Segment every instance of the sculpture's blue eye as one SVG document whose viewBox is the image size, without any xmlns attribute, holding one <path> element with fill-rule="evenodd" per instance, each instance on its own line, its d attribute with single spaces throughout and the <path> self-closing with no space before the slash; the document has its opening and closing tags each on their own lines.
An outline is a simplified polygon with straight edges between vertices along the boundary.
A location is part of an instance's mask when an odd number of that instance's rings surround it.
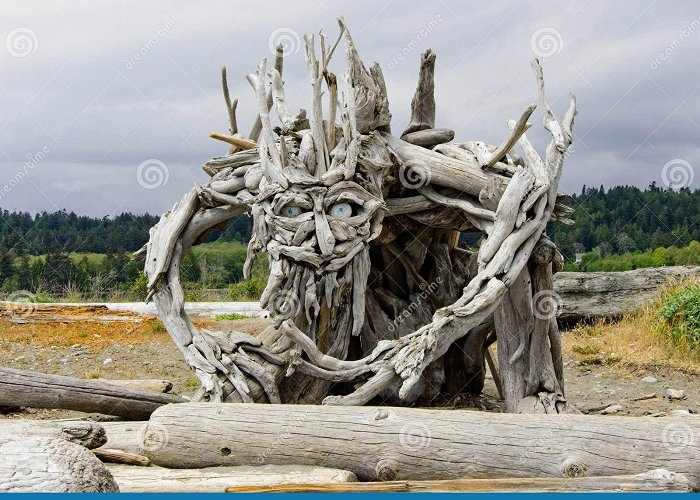
<svg viewBox="0 0 700 500">
<path fill-rule="evenodd" d="M 341 202 L 342 203 L 337 203 L 331 206 L 328 212 L 330 216 L 338 218 L 348 218 L 352 217 L 352 208 L 349 203 Z"/>
<path fill-rule="evenodd" d="M 283 208 L 282 213 L 283 217 L 295 218 L 302 214 L 302 208 L 298 206 L 296 206 L 290 205 Z"/>
</svg>

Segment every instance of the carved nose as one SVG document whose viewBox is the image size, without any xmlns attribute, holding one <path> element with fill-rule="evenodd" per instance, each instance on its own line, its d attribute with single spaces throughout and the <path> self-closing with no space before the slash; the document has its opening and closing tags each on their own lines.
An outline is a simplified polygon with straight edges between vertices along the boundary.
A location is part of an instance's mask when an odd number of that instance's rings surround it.
<svg viewBox="0 0 700 500">
<path fill-rule="evenodd" d="M 330 229 L 325 213 L 315 209 L 315 222 L 317 242 L 322 255 L 325 256 L 332 254 L 335 244 L 335 239 Z"/>
</svg>

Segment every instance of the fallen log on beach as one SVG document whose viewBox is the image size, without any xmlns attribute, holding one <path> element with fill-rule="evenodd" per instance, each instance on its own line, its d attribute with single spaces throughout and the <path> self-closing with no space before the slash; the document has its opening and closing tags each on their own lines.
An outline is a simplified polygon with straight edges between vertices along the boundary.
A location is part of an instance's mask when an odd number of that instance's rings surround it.
<svg viewBox="0 0 700 500">
<path fill-rule="evenodd" d="M 103 379 L 101 378 L 97 380 L 122 387 L 133 389 L 162 393 L 169 393 L 173 387 L 173 383 L 167 380 L 155 379 L 126 379 L 122 380 L 116 379 Z"/>
<path fill-rule="evenodd" d="M 122 492 L 223 492 L 228 488 L 243 485 L 250 487 L 273 487 L 277 485 L 297 486 L 309 483 L 320 483 L 328 485 L 358 481 L 353 473 L 342 470 L 318 467 L 294 465 L 278 466 L 273 465 L 216 467 L 199 469 L 166 469 L 154 466 L 148 467 L 140 467 L 109 464 L 109 469 Z"/>
<path fill-rule="evenodd" d="M 118 416 L 134 420 L 146 420 L 156 408 L 165 404 L 185 402 L 185 399 L 174 395 L 124 388 L 104 382 L 7 368 L 0 368 L 0 405 L 11 406 L 24 406 L 36 408 L 57 408 Z"/>
<path fill-rule="evenodd" d="M 458 478 L 553 477 L 603 476 L 644 473 L 658 467 L 686 476 L 694 488 L 700 487 L 700 443 L 695 436 L 700 436 L 700 420 L 684 418 L 609 417 L 603 416 L 498 414 L 469 411 L 379 407 L 340 407 L 330 406 L 193 403 L 160 407 L 151 417 L 147 432 L 156 431 L 164 437 L 157 447 L 152 444 L 144 452 L 155 465 L 173 468 L 206 467 L 222 465 L 289 464 L 320 465 L 353 471 L 360 480 L 428 480 Z"/>
<path fill-rule="evenodd" d="M 319 492 L 323 493 L 400 492 L 460 492 L 464 493 L 533 492 L 689 492 L 693 490 L 684 476 L 661 469 L 657 469 L 646 473 L 634 475 L 569 478 L 518 478 L 496 479 L 465 479 L 422 481 L 397 481 L 354 483 L 274 484 L 261 486 L 255 485 L 235 486 L 226 488 L 227 492 L 244 493 L 302 493 Z"/>
<path fill-rule="evenodd" d="M 605 318 L 615 319 L 642 307 L 652 301 L 663 287 L 677 280 L 700 278 L 700 267 L 671 266 L 665 267 L 641 269 L 619 272 L 561 272 L 554 275 L 554 290 L 558 298 L 558 306 L 557 317 L 560 322 L 571 323 L 586 319 Z"/>
</svg>

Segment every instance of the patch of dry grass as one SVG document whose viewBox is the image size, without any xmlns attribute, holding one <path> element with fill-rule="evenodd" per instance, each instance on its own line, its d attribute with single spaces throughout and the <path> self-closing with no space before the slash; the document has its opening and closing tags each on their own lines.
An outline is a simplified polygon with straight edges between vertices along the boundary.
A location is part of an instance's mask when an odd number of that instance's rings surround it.
<svg viewBox="0 0 700 500">
<path fill-rule="evenodd" d="M 93 307 L 82 307 L 48 308 L 38 305 L 35 311 L 26 316 L 27 323 L 15 322 L 7 311 L 0 313 L 0 339 L 25 344 L 67 347 L 75 344 L 79 344 L 96 348 L 101 348 L 115 344 L 134 345 L 149 343 L 167 343 L 172 342 L 162 322 L 154 317 L 147 317 L 125 312 L 113 311 L 105 312 L 103 308 Z M 196 327 L 211 327 L 214 321 L 198 319 L 194 321 Z M 99 321 L 99 317 L 106 315 L 124 318 L 120 321 Z"/>
<path fill-rule="evenodd" d="M 583 365 L 614 365 L 621 369 L 659 367 L 665 367 L 700 374 L 700 356 L 686 344 L 672 342 L 669 333 L 671 328 L 659 316 L 659 310 L 670 297 L 697 281 L 684 280 L 670 285 L 661 291 L 655 300 L 644 308 L 617 321 L 600 321 L 591 325 L 580 325 L 562 336 L 562 346 L 565 354 Z"/>
</svg>

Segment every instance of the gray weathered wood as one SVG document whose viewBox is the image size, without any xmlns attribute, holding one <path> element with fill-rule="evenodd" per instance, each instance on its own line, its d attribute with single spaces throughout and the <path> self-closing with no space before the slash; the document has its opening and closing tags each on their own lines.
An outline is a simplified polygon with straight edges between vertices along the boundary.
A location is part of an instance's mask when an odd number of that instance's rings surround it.
<svg viewBox="0 0 700 500">
<path fill-rule="evenodd" d="M 100 378 L 99 380 L 110 384 L 132 389 L 150 391 L 160 393 L 168 393 L 173 389 L 173 384 L 171 381 L 158 379 L 104 379 Z"/>
<path fill-rule="evenodd" d="M 238 486 L 256 486 L 260 487 L 285 484 L 299 485 L 319 482 L 328 484 L 356 482 L 358 478 L 351 472 L 337 469 L 300 465 L 274 465 L 230 466 L 193 469 L 168 469 L 155 466 L 141 467 L 111 464 L 107 466 L 119 486 L 121 492 L 224 492 L 226 488 Z"/>
<path fill-rule="evenodd" d="M 19 437 L 0 431 L 0 492 L 119 492 L 118 486 L 105 466 L 88 450 L 82 446 L 57 437 L 41 436 Z"/>
<path fill-rule="evenodd" d="M 227 488 L 226 492 L 270 493 L 275 492 L 294 493 L 308 493 L 312 492 L 331 493 L 345 492 L 350 493 L 373 492 L 455 492 L 468 493 L 525 492 L 530 493 L 541 492 L 693 492 L 687 479 L 682 475 L 660 469 L 656 469 L 646 473 L 631 475 L 590 477 L 555 478 L 460 479 L 424 481 L 396 481 L 351 483 L 288 484 L 257 486 L 253 484 Z"/>
<path fill-rule="evenodd" d="M 37 408 L 57 408 L 108 414 L 136 420 L 147 418 L 158 407 L 165 404 L 184 402 L 183 398 L 172 395 L 124 388 L 96 380 L 87 380 L 75 378 L 7 368 L 0 368 L 0 405 L 25 406 Z"/>
<path fill-rule="evenodd" d="M 694 488 L 700 487 L 700 419 L 680 418 L 618 417 L 576 415 L 516 415 L 457 410 L 437 410 L 383 407 L 350 407 L 291 405 L 209 404 L 200 403 L 160 407 L 152 416 L 149 424 L 165 431 L 169 437 L 163 446 L 147 453 L 154 464 L 173 468 L 260 463 L 322 465 L 353 471 L 360 480 L 386 479 L 447 479 L 467 476 L 477 478 L 590 476 L 643 473 L 654 468 L 663 468 L 686 476 Z"/>
<path fill-rule="evenodd" d="M 103 462 L 131 465 L 136 466 L 145 467 L 150 465 L 150 460 L 145 456 L 127 452 L 122 450 L 106 448 L 99 448 L 92 450 L 95 456 L 99 458 Z"/>
<path fill-rule="evenodd" d="M 159 435 L 155 433 L 146 434 L 148 421 L 129 421 L 127 422 L 105 422 L 101 423 L 106 432 L 107 440 L 103 447 L 107 449 L 117 449 L 122 451 L 139 455 L 144 455 L 144 441 L 153 442 L 160 440 Z"/>
<path fill-rule="evenodd" d="M 554 275 L 554 290 L 559 296 L 558 320 L 566 322 L 571 322 L 583 319 L 604 317 L 617 319 L 625 313 L 629 313 L 653 300 L 661 288 L 676 280 L 700 277 L 700 267 L 670 266 L 619 272 L 561 272 Z"/>
<path fill-rule="evenodd" d="M 58 437 L 91 449 L 104 445 L 107 441 L 107 436 L 104 427 L 98 423 L 86 421 L 36 420 L 5 420 L 2 424 L 2 432 L 19 437 L 35 436 Z"/>
</svg>

